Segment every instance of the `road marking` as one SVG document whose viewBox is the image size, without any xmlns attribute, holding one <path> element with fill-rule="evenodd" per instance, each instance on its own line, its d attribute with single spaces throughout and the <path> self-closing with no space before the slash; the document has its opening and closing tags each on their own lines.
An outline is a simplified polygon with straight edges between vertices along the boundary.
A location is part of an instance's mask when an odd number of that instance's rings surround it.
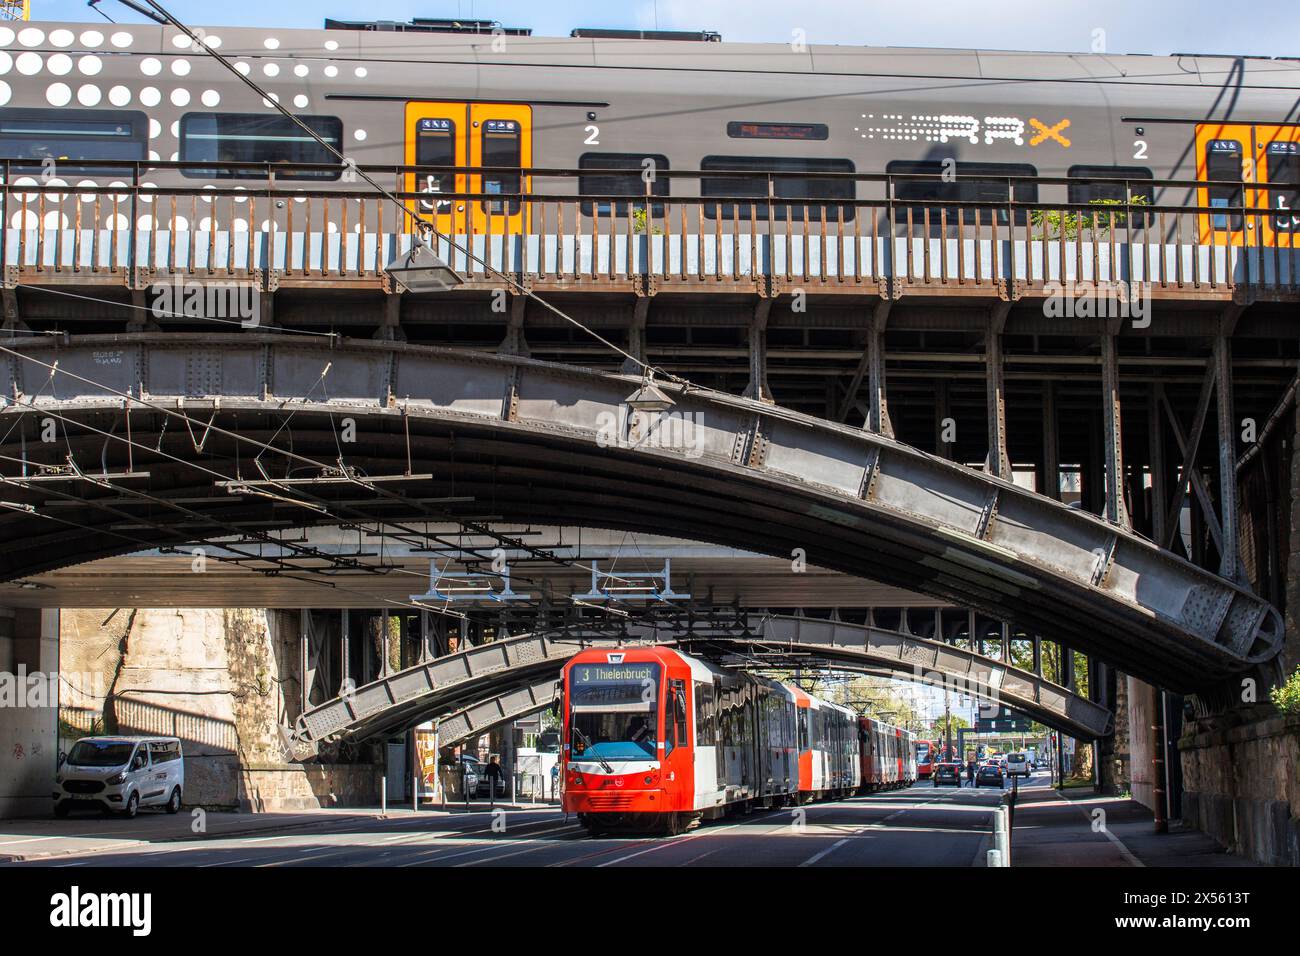
<svg viewBox="0 0 1300 956">
<path fill-rule="evenodd" d="M 835 850 L 847 843 L 848 839 L 841 839 L 798 865 L 804 867 L 812 866 Z"/>
</svg>

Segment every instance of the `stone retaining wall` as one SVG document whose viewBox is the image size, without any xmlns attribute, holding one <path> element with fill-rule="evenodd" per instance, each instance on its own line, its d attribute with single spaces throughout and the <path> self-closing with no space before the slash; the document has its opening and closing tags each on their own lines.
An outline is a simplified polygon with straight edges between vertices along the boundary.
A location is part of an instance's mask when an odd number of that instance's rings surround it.
<svg viewBox="0 0 1300 956">
<path fill-rule="evenodd" d="M 1300 716 L 1274 717 L 1232 727 L 1208 730 L 1185 735 L 1179 746 L 1183 764 L 1183 820 L 1215 838 L 1232 852 L 1269 865 L 1300 866 Z"/>
</svg>

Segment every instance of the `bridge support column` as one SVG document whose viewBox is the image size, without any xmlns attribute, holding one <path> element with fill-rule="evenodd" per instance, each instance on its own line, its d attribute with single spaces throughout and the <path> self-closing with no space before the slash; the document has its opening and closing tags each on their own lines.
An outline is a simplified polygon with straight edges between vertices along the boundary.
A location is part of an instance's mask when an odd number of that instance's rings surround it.
<svg viewBox="0 0 1300 956">
<path fill-rule="evenodd" d="M 524 330 L 524 321 L 526 312 L 528 297 L 524 295 L 515 295 L 510 298 L 509 307 L 509 315 L 505 337 L 497 350 L 502 354 L 527 357 L 531 354 L 525 339 Z"/>
<path fill-rule="evenodd" d="M 641 374 L 643 370 L 639 362 L 643 363 L 648 362 L 646 355 L 646 330 L 650 300 L 650 296 L 640 295 L 636 300 L 628 333 L 627 351 L 631 357 L 624 360 L 620 370 L 623 374 Z"/>
<path fill-rule="evenodd" d="M 1230 331 L 1229 321 L 1235 323 L 1235 317 L 1230 320 L 1225 317 L 1224 324 L 1227 330 L 1216 336 L 1214 346 L 1214 362 L 1217 385 L 1217 417 L 1219 444 L 1219 507 L 1222 537 L 1220 575 L 1238 583 L 1244 583 L 1244 572 L 1240 557 L 1238 513 L 1238 484 L 1236 466 L 1236 425 L 1234 413 Z"/>
<path fill-rule="evenodd" d="M 310 687 L 309 643 L 311 622 L 310 618 L 311 612 L 308 608 L 301 608 L 299 618 L 299 673 L 300 695 L 300 714 L 308 710 Z"/>
<path fill-rule="evenodd" d="M 991 310 L 985 340 L 988 435 L 989 448 L 986 469 L 990 474 L 1010 480 L 1011 472 L 1006 441 L 1006 422 L 1005 389 L 1002 337 L 1010 307 L 1010 302 L 1001 302 Z"/>
<path fill-rule="evenodd" d="M 1032 668 L 1034 673 L 1041 678 L 1042 675 L 1042 640 L 1040 636 L 1036 634 L 1032 636 Z"/>
<path fill-rule="evenodd" d="M 1043 460 L 1041 493 L 1055 500 L 1061 500 L 1060 486 L 1059 443 L 1055 383 L 1050 380 L 1044 383 L 1043 400 Z"/>
<path fill-rule="evenodd" d="M 772 303 L 771 298 L 761 298 L 755 308 L 749 329 L 749 380 L 743 396 L 772 403 L 773 399 L 767 377 L 767 352 L 766 335 L 768 319 Z"/>
<path fill-rule="evenodd" d="M 340 694 L 346 693 L 351 678 L 350 671 L 350 615 L 348 609 L 342 609 L 341 614 L 340 647 Z"/>
<path fill-rule="evenodd" d="M 849 386 L 848 392 L 840 405 L 837 420 L 843 423 L 854 403 L 863 378 L 867 378 L 870 392 L 868 410 L 864 425 L 867 430 L 890 437 L 894 435 L 886 398 L 884 332 L 892 306 L 892 299 L 882 299 L 874 305 L 869 322 L 865 347 Z"/>
<path fill-rule="evenodd" d="M 1105 425 L 1104 442 L 1105 502 L 1105 517 L 1111 523 L 1131 528 L 1131 519 L 1124 498 L 1124 470 L 1122 448 L 1121 408 L 1117 354 L 1117 337 L 1114 329 L 1107 329 L 1102 337 L 1103 416 Z"/>
<path fill-rule="evenodd" d="M 936 384 L 936 396 L 934 409 L 935 453 L 941 457 L 948 459 L 952 458 L 952 442 L 945 440 L 945 434 L 950 430 L 945 426 L 951 415 L 948 382 L 940 379 Z"/>
</svg>

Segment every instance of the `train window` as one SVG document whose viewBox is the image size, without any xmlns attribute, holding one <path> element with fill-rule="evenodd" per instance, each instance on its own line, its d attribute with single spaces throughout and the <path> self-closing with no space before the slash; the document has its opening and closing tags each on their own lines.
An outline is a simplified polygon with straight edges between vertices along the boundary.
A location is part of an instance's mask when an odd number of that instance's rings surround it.
<svg viewBox="0 0 1300 956">
<path fill-rule="evenodd" d="M 180 160 L 184 162 L 242 162 L 288 164 L 335 164 L 338 158 L 289 119 L 278 115 L 223 113 L 188 113 L 180 121 Z M 334 148 L 342 149 L 342 124 L 338 117 L 303 115 L 299 119 Z M 265 171 L 252 170 L 194 169 L 181 170 L 187 178 L 265 178 Z M 339 170 L 300 170 L 275 173 L 279 180 L 337 180 L 341 176 Z"/>
<path fill-rule="evenodd" d="M 695 686 L 695 721 L 700 744 L 704 746 L 712 746 L 715 742 L 715 736 L 712 698 L 713 694 L 712 684 L 698 683 Z"/>
<path fill-rule="evenodd" d="M 1033 177 L 1037 175 L 1036 167 L 1028 164 L 990 163 L 961 161 L 955 168 L 957 178 L 949 182 L 938 178 L 919 180 L 898 179 L 894 183 L 894 199 L 914 202 L 1008 202 L 1032 203 L 1037 201 L 1037 184 L 1033 182 L 1009 182 L 1009 177 Z M 886 165 L 886 174 L 941 176 L 946 172 L 943 161 L 911 161 L 895 160 Z M 1027 210 L 1017 209 L 1015 217 L 1016 225 L 1023 225 L 1028 219 Z M 913 223 L 921 222 L 924 214 L 922 207 L 913 207 Z M 1008 219 L 1006 209 L 998 208 L 998 223 L 1006 224 Z M 963 213 L 963 222 L 973 223 L 974 213 L 968 210 Z M 932 226 L 937 217 L 942 206 L 931 207 Z M 991 209 L 982 209 L 981 222 L 988 222 Z M 950 222 L 955 222 L 956 210 L 950 207 L 948 213 Z M 906 210 L 900 209 L 897 215 L 900 221 L 906 221 Z"/>
<path fill-rule="evenodd" d="M 768 180 L 770 176 L 775 197 L 799 202 L 772 204 L 771 217 L 778 221 L 803 219 L 806 209 L 809 220 L 836 220 L 841 212 L 846 222 L 854 219 L 854 206 L 840 204 L 853 200 L 856 194 L 855 182 L 849 179 L 825 178 L 810 174 L 854 173 L 855 167 L 851 160 L 808 157 L 764 157 L 706 156 L 701 162 L 701 170 L 736 172 L 734 176 L 706 176 L 701 179 L 701 194 L 706 197 L 723 197 L 743 200 L 739 203 L 705 204 L 703 213 L 709 218 L 757 217 L 768 218 Z"/>
<path fill-rule="evenodd" d="M 1208 205 L 1217 208 L 1241 207 L 1243 201 L 1240 183 L 1242 179 L 1242 145 L 1239 141 L 1217 139 L 1206 142 L 1205 168 L 1207 180 L 1239 184 L 1232 185 L 1212 186 L 1208 188 Z M 1216 214 L 1212 216 L 1213 228 L 1238 230 L 1242 229 L 1242 218 L 1240 214 L 1232 215 Z"/>
<path fill-rule="evenodd" d="M 1083 165 L 1075 165 L 1068 168 L 1067 175 L 1072 179 L 1076 177 L 1085 178 L 1093 177 L 1111 180 L 1128 180 L 1128 186 L 1134 201 L 1150 204 L 1155 200 L 1153 186 L 1140 181 L 1154 179 L 1151 169 L 1143 167 Z M 1093 182 L 1082 181 L 1069 183 L 1067 200 L 1071 203 L 1122 202 L 1126 199 L 1125 182 Z"/>
<path fill-rule="evenodd" d="M 123 112 L 92 110 L 10 108 L 0 110 L 0 158 L 11 159 L 11 172 L 42 172 L 51 160 L 55 163 L 54 175 L 130 175 L 128 170 L 94 166 L 82 161 L 93 160 L 144 160 L 148 158 L 148 119 L 145 113 L 136 111 Z"/>
<path fill-rule="evenodd" d="M 681 680 L 675 680 L 671 681 L 672 689 L 672 695 L 670 699 L 672 706 L 671 714 L 666 716 L 666 723 L 670 716 L 673 723 L 673 740 L 677 743 L 686 743 L 689 739 L 686 717 L 687 717 L 685 681 Z"/>
<path fill-rule="evenodd" d="M 1268 182 L 1278 184 L 1289 184 L 1289 189 L 1269 189 L 1269 207 L 1276 211 L 1286 211 L 1283 215 L 1274 215 L 1274 228 L 1278 231 L 1300 231 L 1300 218 L 1295 214 L 1300 208 L 1300 142 L 1273 142 L 1268 145 L 1266 153 L 1266 171 Z"/>
<path fill-rule="evenodd" d="M 615 153 L 588 152 L 580 155 L 578 165 L 579 170 L 602 170 L 579 175 L 579 194 L 586 196 L 617 196 L 644 197 L 646 193 L 646 171 L 655 172 L 670 169 L 668 158 L 661 154 Z M 587 202 L 581 204 L 582 215 L 590 216 L 596 214 L 609 215 L 612 207 L 615 215 L 625 215 L 629 207 L 643 209 L 645 202 Z M 649 183 L 651 196 L 665 196 L 669 195 L 669 181 L 667 177 L 652 176 Z M 664 208 L 663 203 L 653 203 L 653 216 L 662 217 Z M 605 170 L 627 170 L 627 172 L 602 172 Z"/>
<path fill-rule="evenodd" d="M 455 122 L 449 118 L 426 117 L 417 119 L 415 133 L 415 165 L 456 167 L 456 131 Z M 455 193 L 455 172 L 440 173 L 422 173 L 417 177 L 420 181 L 418 191 L 425 193 Z M 421 200 L 420 205 L 424 210 L 442 213 L 450 212 L 452 203 L 447 201 Z"/>
<path fill-rule="evenodd" d="M 481 130 L 481 166 L 490 169 L 513 169 L 513 173 L 492 171 L 483 173 L 482 191 L 487 194 L 517 194 L 521 192 L 521 177 L 518 171 L 521 165 L 521 131 L 519 122 L 515 120 L 498 120 L 488 119 L 483 122 Z M 520 204 L 518 200 L 491 200 L 484 204 L 488 212 L 514 215 L 519 212 Z"/>
</svg>

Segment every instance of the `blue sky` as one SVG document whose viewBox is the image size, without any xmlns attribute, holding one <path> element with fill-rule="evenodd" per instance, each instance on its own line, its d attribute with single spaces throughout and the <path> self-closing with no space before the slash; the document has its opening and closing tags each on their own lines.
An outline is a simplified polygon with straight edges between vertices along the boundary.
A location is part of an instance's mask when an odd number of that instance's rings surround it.
<svg viewBox="0 0 1300 956">
<path fill-rule="evenodd" d="M 611 0 L 367 0 L 363 3 L 340 0 L 228 0 L 220 5 L 198 0 L 166 0 L 165 5 L 181 19 L 196 25 L 319 27 L 324 18 L 408 20 L 414 17 L 473 17 L 533 28 L 538 35 L 564 36 L 575 26 L 715 30 L 728 40 L 789 42 L 794 30 L 803 30 L 809 43 L 1089 51 L 1100 35 L 1111 53 L 1162 53 L 1179 52 L 1300 56 L 1300 1 L 1264 0 L 1242 7 L 1220 0 L 967 0 L 963 2 L 876 0 Z M 31 0 L 35 19 L 103 21 L 83 0 Z M 142 22 L 142 18 L 113 0 L 101 0 L 101 8 L 119 22 Z"/>
</svg>

